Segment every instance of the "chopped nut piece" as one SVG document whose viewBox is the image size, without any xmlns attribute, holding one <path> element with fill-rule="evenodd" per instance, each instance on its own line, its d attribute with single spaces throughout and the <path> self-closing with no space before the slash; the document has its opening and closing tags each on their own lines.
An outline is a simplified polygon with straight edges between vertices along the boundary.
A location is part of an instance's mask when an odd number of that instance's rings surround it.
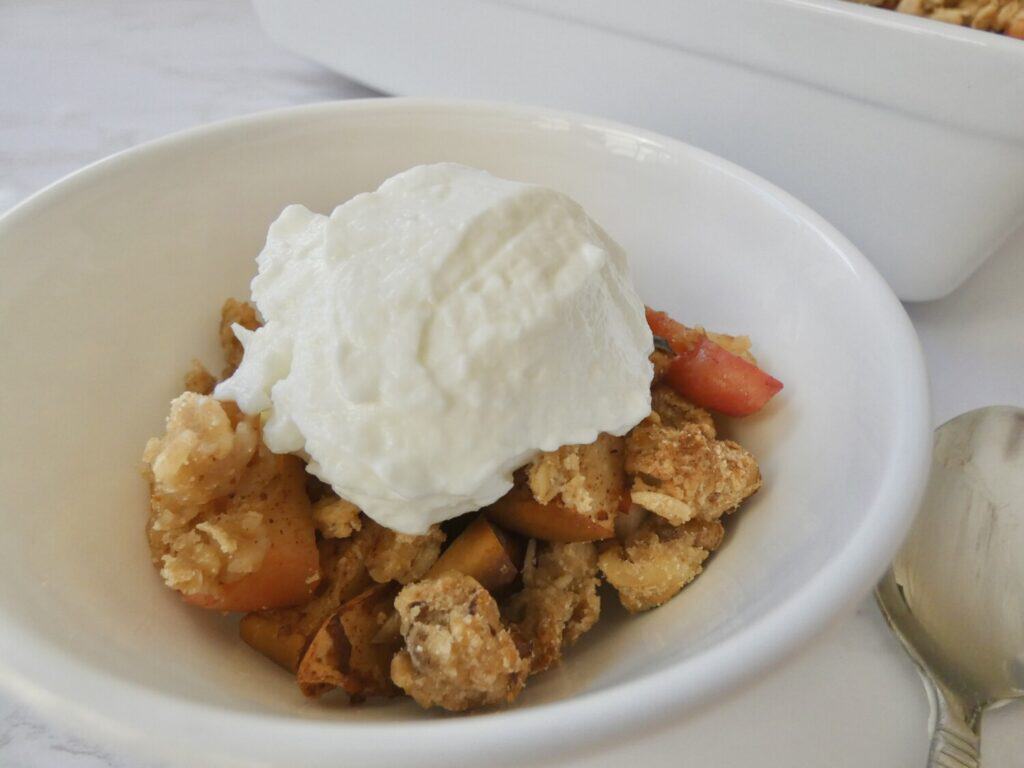
<svg viewBox="0 0 1024 768">
<path fill-rule="evenodd" d="M 254 454 L 258 441 L 257 430 L 250 420 L 242 420 L 234 425 L 222 403 L 207 396 L 186 392 L 172 401 L 164 437 L 149 439 L 142 456 L 146 466 L 144 473 L 150 480 L 155 494 L 159 494 L 165 502 L 184 506 L 200 505 L 233 492 L 240 476 Z"/>
<path fill-rule="evenodd" d="M 716 435 L 716 428 L 711 414 L 707 411 L 692 404 L 667 385 L 657 385 L 652 390 L 652 410 L 659 415 L 662 424 L 667 427 L 678 428 L 686 424 L 696 424 L 708 439 L 714 439 Z"/>
<path fill-rule="evenodd" d="M 401 619 L 401 630 L 406 646 L 394 658 L 391 665 L 391 679 L 424 708 L 436 706 L 452 711 L 512 702 L 525 685 L 528 664 L 520 655 L 511 634 L 502 626 L 498 607 L 492 596 L 474 579 L 463 574 L 450 573 L 405 587 L 394 602 Z"/>
<path fill-rule="evenodd" d="M 332 494 L 323 497 L 313 504 L 312 511 L 314 523 L 322 535 L 328 538 L 344 539 L 360 530 L 362 526 L 360 510 L 355 505 Z"/>
<path fill-rule="evenodd" d="M 232 375 L 242 360 L 244 350 L 234 333 L 232 327 L 235 323 L 249 330 L 255 330 L 262 325 L 255 308 L 250 302 L 243 302 L 229 297 L 222 306 L 219 336 L 226 363 L 223 375 L 224 379 Z"/>
<path fill-rule="evenodd" d="M 493 592 L 511 583 L 518 574 L 518 570 L 501 535 L 481 513 L 445 550 L 427 573 L 428 577 L 438 576 L 451 570 L 473 577 L 487 590 Z"/>
<path fill-rule="evenodd" d="M 624 490 L 624 455 L 623 438 L 601 433 L 595 442 L 585 445 L 568 445 L 553 451 L 540 454 L 527 469 L 527 478 L 530 489 L 538 503 L 547 504 L 559 497 L 564 506 L 601 524 L 612 520 L 619 507 Z"/>
<path fill-rule="evenodd" d="M 626 470 L 634 476 L 631 492 L 633 502 L 663 517 L 673 524 L 679 525 L 693 518 L 712 520 L 733 509 L 760 487 L 761 480 L 758 466 L 751 454 L 733 441 L 710 440 L 700 425 L 686 422 L 677 427 L 665 426 L 657 412 L 653 414 L 631 431 L 626 440 Z"/>
<path fill-rule="evenodd" d="M 184 381 L 185 385 L 185 391 L 203 395 L 211 395 L 217 382 L 216 378 L 197 360 L 192 360 Z"/>
<path fill-rule="evenodd" d="M 394 695 L 397 690 L 390 677 L 390 668 L 393 656 L 401 646 L 401 636 L 396 636 L 389 642 L 378 642 L 382 629 L 394 613 L 394 600 L 398 590 L 397 584 L 383 584 L 374 586 L 344 604 L 328 617 L 312 639 L 298 666 L 297 677 L 300 689 L 307 696 L 318 697 L 335 687 L 343 688 L 355 701 L 372 696 Z"/>
<path fill-rule="evenodd" d="M 617 589 L 623 606 L 631 612 L 638 612 L 659 606 L 675 595 L 701 572 L 703 562 L 721 543 L 725 531 L 719 521 L 693 520 L 677 528 L 656 516 L 651 516 L 638 530 L 623 543 L 613 545 L 600 554 L 598 561 L 606 580 Z"/>
<path fill-rule="evenodd" d="M 523 571 L 524 589 L 512 597 L 507 607 L 507 614 L 519 638 L 530 645 L 530 674 L 541 672 L 558 663 L 563 649 L 571 645 L 597 622 L 600 612 L 600 599 L 597 593 L 597 553 L 594 544 L 585 542 L 562 544 L 534 544 L 530 549 L 536 552 L 536 557 L 529 549 Z"/>
<path fill-rule="evenodd" d="M 438 525 L 431 526 L 427 533 L 419 536 L 400 533 L 383 527 L 371 520 L 366 518 L 357 539 L 363 549 L 365 561 L 371 577 L 379 583 L 394 581 L 405 584 L 418 580 L 426 573 L 438 558 L 445 535 Z"/>
</svg>

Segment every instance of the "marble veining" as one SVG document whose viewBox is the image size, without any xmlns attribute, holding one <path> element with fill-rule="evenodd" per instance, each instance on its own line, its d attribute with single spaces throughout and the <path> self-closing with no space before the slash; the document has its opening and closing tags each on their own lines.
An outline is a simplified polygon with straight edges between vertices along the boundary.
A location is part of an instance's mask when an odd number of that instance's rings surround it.
<svg viewBox="0 0 1024 768">
<path fill-rule="evenodd" d="M 126 756 L 120 756 L 98 745 L 74 735 L 63 732 L 58 726 L 46 723 L 23 707 L 0 700 L 0 764 L 6 768 L 115 768 L 166 768 L 164 764 L 134 761 Z"/>
<path fill-rule="evenodd" d="M 371 91 L 279 49 L 262 33 L 251 7 L 243 1 L 165 0 L 18 0 L 0 4 L 0 210 L 6 209 L 36 189 L 89 162 L 151 138 L 213 120 L 291 104 L 375 95 Z"/>
</svg>

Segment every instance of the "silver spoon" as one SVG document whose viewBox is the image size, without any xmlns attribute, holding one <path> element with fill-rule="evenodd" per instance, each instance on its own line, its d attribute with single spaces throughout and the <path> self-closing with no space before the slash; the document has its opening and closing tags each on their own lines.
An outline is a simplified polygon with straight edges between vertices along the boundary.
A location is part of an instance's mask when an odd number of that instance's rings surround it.
<svg viewBox="0 0 1024 768">
<path fill-rule="evenodd" d="M 958 416 L 937 429 L 931 477 L 922 508 L 899 554 L 877 588 L 877 598 L 886 619 L 920 669 L 933 705 L 933 731 L 928 768 L 977 768 L 982 710 L 1024 696 L 1024 410 L 1010 407 L 987 407 Z"/>
</svg>

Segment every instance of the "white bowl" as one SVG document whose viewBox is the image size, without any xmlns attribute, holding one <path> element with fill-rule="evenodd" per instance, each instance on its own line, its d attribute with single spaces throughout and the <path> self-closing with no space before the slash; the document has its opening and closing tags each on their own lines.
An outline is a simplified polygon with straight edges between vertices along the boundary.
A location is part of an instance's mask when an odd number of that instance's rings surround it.
<svg viewBox="0 0 1024 768">
<path fill-rule="evenodd" d="M 595 119 L 528 108 L 453 102 L 378 100 L 318 105 L 255 115 L 187 132 L 114 156 L 60 181 L 0 218 L 0 524 L 0 684 L 55 719 L 191 764 L 362 765 L 509 763 L 591 748 L 662 725 L 766 670 L 866 592 L 895 552 L 919 499 L 930 449 L 928 396 L 921 353 L 907 316 L 877 272 L 830 225 L 788 195 L 734 165 L 668 138 Z M 561 189 L 579 200 L 631 254 L 637 287 L 647 302 L 689 322 L 753 335 L 760 359 L 787 387 L 765 414 L 729 426 L 761 460 L 766 488 L 727 525 L 727 540 L 700 580 L 658 611 L 626 620 L 611 595 L 605 598 L 606 619 L 572 651 L 561 669 L 534 679 L 516 707 L 466 718 L 436 716 L 402 703 L 347 708 L 306 703 L 289 677 L 238 640 L 235 619 L 188 608 L 162 586 L 149 561 L 143 534 L 147 496 L 136 470 L 144 440 L 157 432 L 192 355 L 215 362 L 215 318 L 226 295 L 244 296 L 268 224 L 286 203 L 299 202 L 322 212 L 411 164 L 454 160 Z"/>
<path fill-rule="evenodd" d="M 912 301 L 940 298 L 958 287 L 1024 220 L 1024 43 L 1003 36 L 839 0 L 515 0 L 474 0 L 452 3 L 448 14 L 418 0 L 367 3 L 362 0 L 253 0 L 267 33 L 283 46 L 391 94 L 516 100 L 582 110 L 660 130 L 739 162 L 804 199 L 832 221 L 873 261 L 899 296 Z"/>
</svg>

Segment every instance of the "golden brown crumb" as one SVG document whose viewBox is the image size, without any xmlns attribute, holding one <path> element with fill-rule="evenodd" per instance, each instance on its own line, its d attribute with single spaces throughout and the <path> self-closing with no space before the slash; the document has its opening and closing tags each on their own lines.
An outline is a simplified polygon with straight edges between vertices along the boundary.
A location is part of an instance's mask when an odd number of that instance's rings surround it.
<svg viewBox="0 0 1024 768">
<path fill-rule="evenodd" d="M 663 517 L 677 526 L 695 518 L 713 520 L 732 510 L 760 487 L 761 479 L 757 464 L 752 455 L 735 442 L 710 439 L 699 424 L 685 422 L 677 427 L 664 425 L 656 412 L 630 432 L 626 439 L 626 469 L 633 477 L 631 496 L 633 502 Z"/>
<path fill-rule="evenodd" d="M 489 593 L 471 577 L 451 572 L 442 576 L 406 586 L 394 603 L 401 619 L 401 633 L 405 640 L 405 648 L 394 657 L 391 667 L 392 680 L 424 708 L 435 706 L 454 711 L 512 702 L 525 685 L 528 664 L 520 655 L 511 634 L 502 626 L 497 604 Z"/>
<path fill-rule="evenodd" d="M 191 363 L 184 381 L 186 391 L 202 395 L 211 395 L 216 385 L 217 380 L 199 361 L 194 359 Z"/>
<path fill-rule="evenodd" d="M 597 571 L 597 553 L 595 545 L 589 542 L 562 544 L 537 543 L 531 540 L 523 570 L 524 589 L 510 599 L 506 612 L 518 636 L 530 646 L 530 674 L 541 672 L 558 663 L 563 649 L 571 645 L 597 622 L 600 612 Z"/>
<path fill-rule="evenodd" d="M 144 451 L 145 473 L 152 483 L 153 491 L 168 502 L 180 505 L 200 505 L 231 493 L 254 453 L 259 440 L 257 430 L 252 421 L 244 419 L 234 425 L 222 403 L 208 396 L 187 392 L 172 401 L 164 437 L 149 440 Z"/>
<path fill-rule="evenodd" d="M 598 559 L 600 567 L 607 581 L 617 589 L 623 606 L 632 613 L 660 606 L 676 594 L 701 572 L 703 562 L 721 543 L 725 531 L 719 521 L 694 520 L 676 528 L 653 514 L 623 543 L 617 543 L 601 553 Z"/>
<path fill-rule="evenodd" d="M 624 491 L 624 442 L 622 437 L 601 434 L 592 444 L 563 446 L 555 451 L 540 454 L 527 469 L 527 481 L 536 501 L 546 505 L 558 496 L 566 507 L 594 520 L 603 523 L 615 517 Z"/>
<path fill-rule="evenodd" d="M 708 439 L 714 439 L 716 435 L 716 429 L 711 414 L 705 410 L 693 405 L 667 385 L 656 385 L 652 390 L 652 410 L 659 415 L 662 425 L 677 428 L 688 423 L 697 424 Z"/>
<path fill-rule="evenodd" d="M 313 504 L 312 509 L 314 524 L 323 536 L 330 538 L 344 539 L 360 530 L 362 526 L 360 510 L 354 504 L 335 495 L 331 494 L 321 498 Z"/>
<path fill-rule="evenodd" d="M 244 350 L 234 333 L 231 326 L 236 323 L 249 330 L 255 330 L 262 325 L 255 308 L 251 303 L 228 298 L 222 307 L 219 335 L 221 347 L 227 364 L 222 377 L 226 378 L 232 374 L 241 362 Z"/>
<path fill-rule="evenodd" d="M 374 580 L 380 583 L 391 581 L 407 584 L 423 577 L 438 558 L 446 536 L 438 525 L 432 525 L 425 535 L 412 535 L 400 533 L 383 527 L 368 518 L 363 521 L 357 540 L 362 548 L 369 573 Z"/>
<path fill-rule="evenodd" d="M 675 355 L 665 350 L 656 348 L 650 357 L 654 370 L 653 383 L 659 382 L 664 378 Z"/>
</svg>

